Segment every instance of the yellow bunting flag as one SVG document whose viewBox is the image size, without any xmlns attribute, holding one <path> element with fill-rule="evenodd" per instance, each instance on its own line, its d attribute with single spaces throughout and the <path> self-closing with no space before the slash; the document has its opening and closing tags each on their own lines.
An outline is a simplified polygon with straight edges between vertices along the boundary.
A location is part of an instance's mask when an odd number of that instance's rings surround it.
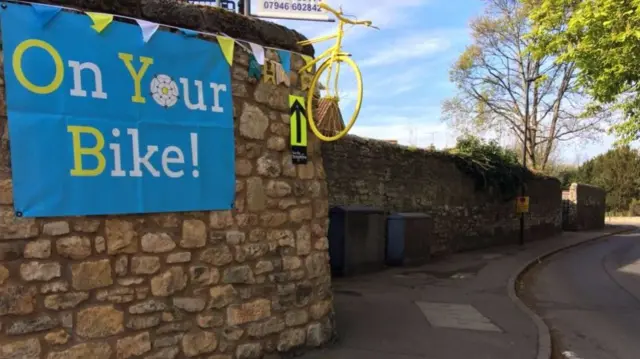
<svg viewBox="0 0 640 359">
<path fill-rule="evenodd" d="M 288 87 L 290 87 L 290 78 L 288 73 L 284 70 L 283 66 L 279 63 L 274 62 L 273 64 L 275 67 L 276 83 L 278 84 L 283 83 Z"/>
<path fill-rule="evenodd" d="M 305 91 L 310 89 L 311 84 L 313 77 L 313 75 L 307 72 L 302 72 L 299 77 L 301 86 L 301 90 Z"/>
<path fill-rule="evenodd" d="M 232 65 L 234 52 L 235 40 L 231 38 L 217 35 L 216 37 L 225 58 L 229 65 Z"/>
<path fill-rule="evenodd" d="M 275 67 L 275 62 L 274 62 L 267 59 L 266 58 L 265 63 L 263 66 L 263 82 L 266 83 L 270 83 L 274 85 L 278 84 L 276 80 L 277 72 L 276 65 Z"/>
<path fill-rule="evenodd" d="M 113 15 L 109 14 L 89 12 L 85 12 L 91 19 L 93 23 L 91 27 L 99 33 L 101 33 L 113 20 Z"/>
<path fill-rule="evenodd" d="M 306 55 L 301 55 L 301 56 L 305 62 L 305 64 L 309 64 L 314 59 L 310 56 Z M 312 66 L 307 69 L 308 72 L 312 72 L 313 68 L 313 66 Z"/>
</svg>

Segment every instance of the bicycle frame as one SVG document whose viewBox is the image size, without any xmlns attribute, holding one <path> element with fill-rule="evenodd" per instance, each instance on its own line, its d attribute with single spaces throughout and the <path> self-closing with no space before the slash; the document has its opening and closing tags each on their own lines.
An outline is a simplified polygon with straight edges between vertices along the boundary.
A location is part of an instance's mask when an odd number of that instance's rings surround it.
<svg viewBox="0 0 640 359">
<path fill-rule="evenodd" d="M 326 41 L 333 39 L 336 39 L 336 43 L 322 53 L 299 70 L 299 73 L 306 71 L 323 60 L 329 58 L 329 62 L 335 60 L 340 56 L 351 56 L 347 53 L 342 51 L 342 41 L 344 34 L 344 28 L 345 22 L 339 19 L 338 20 L 338 29 L 336 33 L 298 42 L 298 44 L 303 46 Z M 336 97 L 338 93 L 338 83 L 340 67 L 339 62 L 336 67 L 335 80 L 334 84 Z M 331 70 L 333 69 L 329 68 L 327 76 L 327 89 L 330 89 Z"/>
<path fill-rule="evenodd" d="M 329 57 L 334 58 L 340 55 L 349 55 L 346 53 L 341 53 L 341 46 L 343 34 L 344 33 L 342 29 L 339 29 L 339 32 L 335 34 L 324 36 L 302 41 L 298 42 L 298 44 L 303 46 L 327 41 L 332 39 L 337 38 L 336 44 L 333 45 L 304 66 L 299 70 L 299 74 L 307 70 L 312 67 L 325 58 Z"/>
</svg>

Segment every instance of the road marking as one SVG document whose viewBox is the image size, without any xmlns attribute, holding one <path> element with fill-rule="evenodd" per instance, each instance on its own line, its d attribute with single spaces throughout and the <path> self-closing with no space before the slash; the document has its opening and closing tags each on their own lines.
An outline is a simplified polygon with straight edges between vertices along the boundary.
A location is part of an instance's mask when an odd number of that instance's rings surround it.
<svg viewBox="0 0 640 359">
<path fill-rule="evenodd" d="M 634 275 L 640 274 L 640 260 L 637 260 L 633 262 L 622 267 L 618 269 L 618 271 L 631 274 L 636 274 Z"/>
<path fill-rule="evenodd" d="M 562 352 L 562 354 L 565 358 L 570 359 L 583 359 L 580 357 L 575 353 L 571 351 L 566 351 Z"/>
<path fill-rule="evenodd" d="M 415 302 L 420 309 L 428 321 L 433 327 L 437 327 L 474 330 L 483 331 L 501 332 L 501 329 L 492 323 L 488 318 L 484 316 L 476 309 L 472 306 L 467 304 L 439 303 L 422 302 Z"/>
</svg>

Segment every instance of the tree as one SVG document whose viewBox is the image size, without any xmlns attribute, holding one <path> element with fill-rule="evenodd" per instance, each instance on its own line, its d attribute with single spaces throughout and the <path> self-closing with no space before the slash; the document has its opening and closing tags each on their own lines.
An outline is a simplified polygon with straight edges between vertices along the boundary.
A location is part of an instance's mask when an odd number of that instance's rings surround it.
<svg viewBox="0 0 640 359">
<path fill-rule="evenodd" d="M 539 5 L 531 14 L 533 25 L 532 33 L 538 41 L 531 47 L 537 57 L 556 56 L 557 63 L 565 65 L 572 64 L 578 69 L 577 82 L 595 100 L 587 108 L 587 113 L 599 110 L 603 105 L 608 105 L 622 114 L 625 118 L 611 128 L 622 144 L 627 144 L 639 138 L 640 128 L 640 69 L 638 65 L 640 58 L 640 0 L 591 0 L 587 1 L 573 0 L 535 0 Z"/>
<path fill-rule="evenodd" d="M 523 171 L 524 168 L 518 163 L 516 152 L 500 146 L 496 140 L 487 141 L 476 136 L 470 135 L 464 135 L 457 138 L 455 147 L 447 150 L 448 153 L 453 155 L 454 161 L 460 170 L 475 179 L 477 188 L 483 188 L 485 189 L 490 187 L 498 189 L 505 200 L 511 200 L 521 188 L 522 181 L 524 177 L 531 175 L 531 171 Z"/>
<path fill-rule="evenodd" d="M 640 155 L 637 150 L 633 149 L 628 146 L 621 146 L 589 160 L 577 168 L 577 172 L 569 174 L 571 182 L 576 182 L 590 184 L 604 188 L 607 194 L 607 206 L 609 211 L 627 211 L 632 200 L 640 198 L 640 178 L 637 173 L 640 173 Z"/>
<path fill-rule="evenodd" d="M 587 101 L 575 83 L 576 73 L 574 64 L 570 62 L 555 63 L 553 56 L 533 57 L 528 47 L 537 42 L 536 37 L 530 37 L 531 22 L 528 17 L 533 4 L 515 0 L 486 0 L 487 6 L 485 14 L 473 20 L 471 26 L 473 44 L 468 46 L 451 69 L 450 78 L 459 91 L 455 97 L 443 103 L 443 118 L 464 133 L 483 133 L 488 131 L 501 132 L 506 130 L 515 137 L 521 148 L 526 136 L 527 161 L 536 169 L 545 169 L 550 157 L 561 141 L 577 139 L 592 139 L 602 130 L 601 123 L 607 111 L 593 111 L 589 117 L 582 116 L 582 107 Z"/>
<path fill-rule="evenodd" d="M 486 141 L 476 136 L 468 135 L 458 137 L 457 139 L 455 148 L 451 149 L 450 153 L 469 156 L 479 163 L 488 164 L 502 164 L 508 166 L 516 166 L 518 163 L 516 152 L 507 148 L 502 147 L 494 140 L 490 141 Z"/>
</svg>

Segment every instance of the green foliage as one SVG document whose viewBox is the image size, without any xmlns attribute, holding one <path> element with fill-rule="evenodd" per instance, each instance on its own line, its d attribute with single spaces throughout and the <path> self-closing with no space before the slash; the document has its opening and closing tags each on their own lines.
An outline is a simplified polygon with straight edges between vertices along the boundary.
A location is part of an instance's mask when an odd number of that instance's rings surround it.
<svg viewBox="0 0 640 359">
<path fill-rule="evenodd" d="M 631 216 L 640 216 L 640 200 L 638 199 L 633 199 L 630 204 L 629 206 L 628 215 Z"/>
<path fill-rule="evenodd" d="M 529 50 L 539 41 L 531 31 L 530 12 L 538 6 L 541 0 L 485 0 L 485 12 L 470 22 L 471 42 L 450 69 L 450 80 L 456 87 L 456 95 L 442 103 L 442 118 L 459 131 L 481 135 L 484 131 L 502 133 L 522 145 L 526 137 L 527 161 L 533 168 L 544 170 L 562 141 L 598 137 L 602 131 L 601 121 L 609 116 L 608 108 L 593 108 L 588 117 L 583 115 L 582 104 L 588 101 L 575 84 L 575 66 L 571 63 L 555 63 L 553 57 L 534 58 Z"/>
<path fill-rule="evenodd" d="M 527 0 L 525 1 L 539 3 L 531 15 L 534 25 L 532 33 L 539 41 L 530 47 L 538 57 L 555 56 L 559 63 L 575 63 L 578 69 L 578 85 L 584 88 L 594 99 L 594 104 L 587 110 L 592 110 L 602 104 L 610 105 L 624 115 L 624 119 L 612 127 L 620 143 L 627 144 L 640 138 L 640 65 L 640 0 Z"/>
<path fill-rule="evenodd" d="M 558 165 L 550 166 L 545 173 L 550 176 L 558 178 L 560 181 L 563 189 L 568 189 L 572 183 L 577 182 L 578 174 L 578 166 Z"/>
<path fill-rule="evenodd" d="M 635 199 L 640 197 L 640 159 L 640 155 L 638 151 L 627 146 L 624 146 L 611 150 L 604 154 L 597 156 L 581 165 L 573 175 L 571 182 L 576 182 L 590 184 L 604 188 L 607 194 L 607 207 L 608 211 L 612 211 L 619 212 L 628 210 L 631 202 Z"/>
<path fill-rule="evenodd" d="M 506 200 L 511 199 L 516 196 L 520 188 L 522 182 L 523 174 L 532 175 L 527 169 L 523 171 L 523 167 L 519 165 L 516 153 L 511 150 L 500 147 L 496 141 L 485 141 L 477 137 L 468 135 L 458 138 L 456 147 L 448 150 L 448 152 L 455 155 L 455 160 L 456 164 L 460 170 L 470 175 L 475 179 L 477 188 L 485 189 L 490 187 L 498 189 Z"/>
<path fill-rule="evenodd" d="M 496 140 L 492 140 L 487 142 L 476 136 L 467 135 L 457 138 L 456 147 L 452 150 L 457 154 L 469 156 L 484 163 L 500 163 L 514 166 L 518 165 L 518 159 L 517 155 L 514 151 L 499 146 Z"/>
</svg>

